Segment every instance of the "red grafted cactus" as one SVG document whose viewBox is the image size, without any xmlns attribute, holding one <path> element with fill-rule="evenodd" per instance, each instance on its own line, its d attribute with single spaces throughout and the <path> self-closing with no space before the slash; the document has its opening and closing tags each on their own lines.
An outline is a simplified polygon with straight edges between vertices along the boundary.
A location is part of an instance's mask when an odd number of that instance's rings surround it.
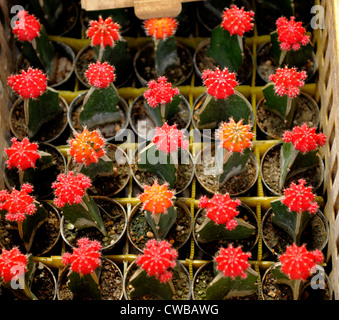
<svg viewBox="0 0 339 320">
<path fill-rule="evenodd" d="M 295 212 L 300 213 L 308 211 L 311 213 L 315 214 L 319 208 L 318 203 L 314 202 L 315 198 L 315 194 L 312 193 L 312 188 L 309 186 L 305 186 L 307 181 L 300 179 L 297 184 L 291 183 L 290 187 L 284 190 L 284 198 L 280 201 L 283 203 L 292 211 Z"/>
<path fill-rule="evenodd" d="M 27 41 L 31 42 L 34 39 L 40 35 L 40 33 L 41 25 L 34 15 L 30 15 L 27 11 L 23 10 L 20 10 L 17 14 L 18 20 L 15 21 L 15 25 L 13 29 L 13 32 L 17 37 L 19 41 Z"/>
<path fill-rule="evenodd" d="M 216 68 L 214 72 L 208 69 L 203 72 L 202 77 L 204 83 L 207 88 L 207 93 L 214 97 L 216 99 L 226 99 L 230 96 L 234 94 L 234 89 L 238 83 L 236 80 L 236 73 L 230 73 L 226 67 L 222 70 Z"/>
<path fill-rule="evenodd" d="M 169 153 L 177 151 L 180 148 L 187 149 L 189 144 L 187 140 L 184 140 L 184 136 L 182 131 L 178 130 L 176 125 L 169 126 L 167 123 L 164 123 L 162 127 L 156 127 L 154 136 L 152 141 L 156 145 L 158 149 L 168 154 Z"/>
<path fill-rule="evenodd" d="M 9 159 L 5 162 L 9 170 L 14 167 L 21 171 L 23 171 L 29 168 L 35 168 L 36 161 L 41 157 L 37 150 L 39 145 L 35 143 L 30 143 L 28 138 L 25 137 L 20 143 L 15 137 L 11 139 L 12 144 L 10 148 L 5 148 L 5 151 Z"/>
<path fill-rule="evenodd" d="M 223 13 L 222 27 L 226 30 L 232 35 L 237 35 L 242 36 L 246 32 L 251 31 L 254 25 L 253 21 L 254 13 L 253 11 L 245 11 L 243 6 L 241 9 L 234 5 L 232 5 L 231 8 L 226 8 Z"/>
<path fill-rule="evenodd" d="M 168 82 L 166 77 L 162 76 L 157 79 L 157 82 L 156 80 L 152 80 L 148 82 L 148 88 L 149 89 L 144 92 L 144 96 L 150 106 L 154 108 L 158 106 L 158 105 L 170 103 L 173 99 L 174 96 L 179 94 L 179 92 L 178 88 L 172 88 L 172 83 Z"/>
<path fill-rule="evenodd" d="M 116 41 L 120 40 L 120 35 L 119 31 L 120 27 L 119 24 L 115 23 L 110 17 L 106 18 L 105 20 L 100 16 L 98 20 L 93 20 L 90 22 L 90 26 L 87 31 L 87 35 L 91 40 L 91 46 L 101 46 L 103 49 L 107 46 L 113 47 Z"/>
<path fill-rule="evenodd" d="M 164 240 L 158 242 L 157 240 L 151 239 L 146 243 L 146 247 L 143 254 L 138 256 L 136 260 L 137 265 L 146 271 L 149 276 L 153 276 L 157 278 L 160 282 L 165 283 L 172 279 L 172 273 L 168 268 L 174 268 L 176 264 L 176 258 L 178 257 L 178 253 L 175 249 L 171 248 L 171 244 Z"/>
<path fill-rule="evenodd" d="M 249 266 L 248 260 L 251 256 L 251 252 L 244 253 L 240 246 L 235 248 L 231 244 L 226 248 L 220 248 L 219 255 L 214 258 L 217 264 L 217 269 L 222 272 L 225 277 L 230 277 L 234 279 L 239 276 L 244 280 L 247 276 L 246 271 Z"/>
<path fill-rule="evenodd" d="M 77 163 L 83 163 L 86 167 L 92 163 L 97 163 L 99 160 L 99 158 L 105 155 L 104 145 L 105 141 L 98 130 L 90 131 L 85 127 L 81 133 L 74 132 L 75 138 L 69 141 L 70 147 L 70 154 L 74 159 Z"/>
<path fill-rule="evenodd" d="M 225 224 L 227 229 L 231 231 L 237 227 L 237 223 L 234 219 L 239 213 L 237 208 L 242 202 L 238 199 L 232 200 L 227 192 L 225 195 L 214 194 L 210 200 L 205 196 L 202 197 L 199 202 L 199 208 L 206 208 L 206 216 L 217 224 Z"/>
<path fill-rule="evenodd" d="M 166 213 L 167 209 L 173 206 L 172 199 L 174 195 L 174 191 L 168 190 L 168 185 L 166 184 L 159 185 L 155 180 L 152 186 L 144 185 L 144 192 L 138 197 L 143 204 L 142 210 L 146 210 L 154 214 L 162 213 Z"/>
<path fill-rule="evenodd" d="M 10 87 L 20 96 L 25 99 L 29 99 L 31 98 L 36 99 L 46 91 L 47 87 L 47 78 L 45 74 L 41 71 L 37 69 L 30 68 L 26 71 L 22 70 L 20 74 L 12 75 L 9 76 L 7 82 Z"/>
<path fill-rule="evenodd" d="M 287 143 L 291 142 L 296 150 L 298 150 L 303 153 L 306 153 L 314 150 L 322 146 L 326 143 L 326 135 L 322 133 L 317 134 L 315 126 L 310 128 L 305 123 L 301 126 L 295 126 L 292 131 L 285 131 L 283 135 L 283 140 Z"/>
<path fill-rule="evenodd" d="M 288 275 L 291 280 L 306 280 L 314 271 L 315 273 L 314 267 L 318 264 L 323 262 L 324 256 L 320 250 L 316 250 L 312 252 L 309 252 L 304 245 L 299 247 L 295 244 L 294 244 L 286 248 L 286 252 L 278 257 L 281 262 L 281 271 Z"/>
<path fill-rule="evenodd" d="M 296 22 L 294 17 L 292 16 L 289 21 L 286 17 L 280 17 L 276 22 L 277 29 L 278 35 L 278 39 L 280 43 L 281 50 L 286 51 L 291 49 L 295 51 L 300 49 L 301 45 L 306 45 L 309 43 L 310 39 L 308 35 L 305 35 L 306 31 L 302 26 L 302 22 Z"/>
<path fill-rule="evenodd" d="M 250 130 L 250 125 L 243 125 L 243 120 L 239 120 L 239 122 L 235 122 L 233 118 L 230 118 L 231 121 L 222 123 L 217 133 L 217 137 L 222 143 L 223 148 L 224 148 L 231 152 L 241 152 L 245 149 L 250 147 L 252 138 L 254 134 Z"/>
<path fill-rule="evenodd" d="M 144 24 L 144 28 L 147 36 L 151 36 L 155 40 L 165 39 L 166 38 L 174 35 L 178 26 L 176 19 L 172 18 L 164 17 L 166 18 L 154 18 L 146 20 L 145 20 Z"/>
<path fill-rule="evenodd" d="M 33 191 L 33 187 L 29 184 L 26 183 L 21 186 L 21 190 L 12 189 L 11 194 L 6 190 L 0 190 L 0 210 L 4 210 L 8 212 L 4 217 L 9 221 L 13 221 L 20 222 L 24 221 L 27 215 L 33 215 L 36 211 L 36 207 L 34 203 L 34 197 L 28 194 Z"/>
<path fill-rule="evenodd" d="M 72 170 L 67 174 L 58 174 L 57 181 L 53 182 L 52 187 L 54 190 L 55 197 L 54 202 L 56 206 L 61 208 L 66 204 L 72 205 L 75 204 L 79 204 L 82 200 L 82 199 L 85 194 L 85 190 L 91 186 L 91 180 L 86 176 L 80 173 L 79 172 L 76 176 Z"/>
<path fill-rule="evenodd" d="M 26 273 L 27 269 L 27 256 L 21 253 L 19 249 L 15 247 L 10 250 L 3 249 L 0 258 L 0 275 L 2 278 L 4 282 L 9 282 L 11 281 L 20 274 Z"/>
<path fill-rule="evenodd" d="M 269 81 L 273 81 L 275 88 L 275 92 L 280 96 L 286 95 L 291 98 L 297 97 L 300 93 L 300 88 L 304 86 L 304 81 L 307 76 L 307 72 L 303 71 L 298 72 L 295 67 L 289 68 L 286 66 L 283 68 L 278 68 L 275 73 L 269 76 Z"/>
<path fill-rule="evenodd" d="M 82 238 L 77 241 L 78 248 L 74 247 L 72 254 L 68 253 L 63 254 L 62 259 L 62 263 L 66 265 L 70 265 L 71 270 L 82 275 L 93 273 L 100 264 L 100 259 L 102 246 L 99 242 L 95 240 L 91 241 L 87 238 Z"/>
<path fill-rule="evenodd" d="M 85 74 L 88 81 L 90 85 L 96 88 L 106 88 L 115 80 L 114 67 L 109 64 L 106 62 L 100 63 L 102 62 L 98 61 L 95 63 L 91 63 L 88 68 Z"/>
</svg>

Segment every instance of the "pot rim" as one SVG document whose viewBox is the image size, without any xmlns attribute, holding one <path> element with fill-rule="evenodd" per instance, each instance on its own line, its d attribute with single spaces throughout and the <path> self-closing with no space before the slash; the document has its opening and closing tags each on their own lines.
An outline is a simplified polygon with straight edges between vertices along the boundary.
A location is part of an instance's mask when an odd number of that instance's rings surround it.
<svg viewBox="0 0 339 320">
<path fill-rule="evenodd" d="M 58 287 L 58 283 L 54 274 L 50 268 L 44 263 L 40 261 L 34 263 L 37 265 L 38 264 L 44 265 L 43 266 L 47 271 L 48 269 L 48 271 L 52 277 L 54 285 L 54 292 L 53 299 L 51 300 L 56 300 L 57 298 Z"/>
</svg>

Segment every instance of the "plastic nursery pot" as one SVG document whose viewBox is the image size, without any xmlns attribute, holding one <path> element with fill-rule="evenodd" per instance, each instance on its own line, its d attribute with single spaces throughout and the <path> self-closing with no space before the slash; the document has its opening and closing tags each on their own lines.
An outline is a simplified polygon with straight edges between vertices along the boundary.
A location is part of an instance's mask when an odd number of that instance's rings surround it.
<svg viewBox="0 0 339 320">
<path fill-rule="evenodd" d="M 53 165 L 43 170 L 39 170 L 39 159 L 36 164 L 36 168 L 30 168 L 25 170 L 23 182 L 27 182 L 33 185 L 33 194 L 39 199 L 45 199 L 53 194 L 52 183 L 56 180 L 58 175 L 66 172 L 66 159 L 56 146 L 48 143 L 44 143 L 40 142 L 38 150 L 46 152 L 52 155 L 53 161 Z M 16 168 L 8 169 L 6 166 L 3 171 L 4 173 L 4 178 L 7 188 L 12 190 L 14 186 L 17 190 L 21 188 L 19 180 L 18 170 Z"/>
<path fill-rule="evenodd" d="M 143 204 L 140 201 L 132 210 L 129 216 L 127 228 L 127 236 L 130 242 L 138 252 L 144 252 L 145 243 L 150 239 L 154 238 L 154 234 L 151 228 L 147 222 L 141 209 Z M 177 218 L 175 223 L 169 232 L 165 239 L 171 243 L 173 248 L 178 250 L 184 246 L 187 242 L 190 237 L 192 230 L 192 219 L 191 214 L 187 207 L 184 203 L 179 200 L 175 200 L 175 205 L 177 208 Z"/>
<path fill-rule="evenodd" d="M 246 165 L 248 170 L 232 177 L 223 185 L 219 188 L 219 173 L 216 173 L 218 169 L 215 163 L 215 144 L 209 144 L 200 151 L 198 153 L 195 159 L 195 169 L 194 167 L 195 176 L 202 187 L 211 194 L 217 193 L 223 194 L 227 192 L 232 196 L 247 194 L 257 181 L 259 173 L 259 165 L 257 159 L 251 151 L 250 156 Z"/>
<path fill-rule="evenodd" d="M 209 261 L 197 269 L 194 275 L 192 282 L 192 300 L 206 300 L 206 290 L 209 285 L 213 280 L 215 276 L 213 270 L 213 261 Z M 241 297 L 236 297 L 225 300 L 259 300 L 260 294 L 259 278 L 258 281 L 258 288 L 257 292 L 247 296 Z"/>
<path fill-rule="evenodd" d="M 328 276 L 324 271 L 323 268 L 317 265 L 315 274 L 311 275 L 306 281 L 303 286 L 303 291 L 301 295 L 300 300 L 320 301 L 325 300 L 332 300 L 331 291 L 331 282 Z M 281 266 L 281 262 L 276 262 L 270 267 L 266 270 L 262 279 L 261 292 L 262 300 L 293 300 L 293 295 L 291 287 L 285 284 L 278 284 L 276 277 L 272 274 L 272 270 Z"/>
<path fill-rule="evenodd" d="M 264 106 L 265 99 L 263 98 L 257 103 L 257 114 L 256 121 L 257 125 L 260 129 L 268 138 L 277 139 L 281 139 L 283 135 L 284 131 L 291 128 L 286 128 L 284 120 L 280 117 L 272 112 L 265 109 Z M 304 122 L 310 127 L 318 127 L 320 120 L 320 114 L 318 105 L 314 99 L 309 95 L 303 92 L 296 98 L 297 100 L 295 114 L 293 119 L 292 126 L 301 126 Z"/>
<path fill-rule="evenodd" d="M 214 240 L 210 242 L 206 243 L 199 242 L 199 237 L 197 236 L 197 232 L 200 226 L 207 218 L 205 209 L 199 209 L 195 216 L 194 220 L 193 229 L 193 233 L 194 241 L 198 248 L 205 254 L 209 256 L 214 256 L 217 251 L 222 247 L 228 247 L 229 244 L 233 244 L 234 247 L 241 245 L 244 252 L 250 251 L 254 248 L 258 241 L 260 232 L 256 215 L 251 208 L 243 203 L 237 208 L 240 212 L 237 218 L 241 219 L 251 224 L 255 227 L 255 231 L 250 237 L 243 239 L 234 239 Z"/>
<path fill-rule="evenodd" d="M 42 125 L 38 132 L 29 140 L 34 140 L 40 142 L 53 143 L 65 133 L 68 125 L 67 115 L 68 111 L 68 105 L 65 99 L 59 96 L 59 103 L 63 110 L 63 112 L 55 118 Z M 25 137 L 27 137 L 25 120 L 24 111 L 24 100 L 20 97 L 15 101 L 10 110 L 9 117 L 9 124 L 11 132 L 18 140 L 22 140 Z"/>
<path fill-rule="evenodd" d="M 121 119 L 119 122 L 106 124 L 98 128 L 86 128 L 89 130 L 99 129 L 102 135 L 106 140 L 107 142 L 122 141 L 126 130 L 129 123 L 129 119 L 128 104 L 123 98 L 119 97 L 119 102 L 117 106 L 121 112 Z M 79 122 L 79 116 L 82 110 L 83 105 L 82 104 L 87 92 L 84 92 L 75 98 L 70 105 L 67 116 L 68 122 L 71 130 L 77 132 L 81 132 L 83 129 Z"/>
<path fill-rule="evenodd" d="M 135 73 L 137 78 L 142 86 L 146 86 L 149 81 L 153 79 L 156 79 L 160 76 L 155 73 L 154 51 L 153 42 L 148 42 L 142 47 L 138 50 L 134 57 L 133 64 Z M 193 72 L 193 61 L 191 53 L 188 48 L 181 43 L 177 42 L 178 51 L 178 55 L 180 59 L 180 65 L 176 67 L 170 68 L 166 71 L 164 75 L 173 86 L 178 86 L 184 84 L 191 76 Z"/>
<path fill-rule="evenodd" d="M 271 194 L 278 196 L 282 195 L 282 191 L 279 190 L 280 168 L 280 150 L 283 143 L 279 142 L 268 149 L 264 154 L 261 160 L 260 169 L 262 181 L 264 185 Z M 303 179 L 306 181 L 306 185 L 312 186 L 312 192 L 316 192 L 322 184 L 324 176 L 324 164 L 321 156 L 317 154 L 318 159 L 318 163 L 315 168 L 311 168 L 303 172 L 299 173 L 287 178 L 284 187 L 289 187 L 292 182 L 296 183 L 299 179 Z"/>
<path fill-rule="evenodd" d="M 96 240 L 102 244 L 102 251 L 108 251 L 118 245 L 118 244 L 126 233 L 127 225 L 127 215 L 123 206 L 115 200 L 111 198 L 103 196 L 92 196 L 93 200 L 95 201 L 99 208 L 108 236 L 105 237 L 97 228 L 93 227 L 78 230 L 62 216 L 61 221 L 61 236 L 66 244 L 71 247 L 75 247 L 78 239 L 85 237 Z"/>
<path fill-rule="evenodd" d="M 149 115 L 148 115 L 144 106 L 144 97 L 142 93 L 134 100 L 130 109 L 130 124 L 133 130 L 138 136 L 140 140 L 151 140 L 155 129 L 156 125 Z M 181 94 L 180 95 L 181 101 L 179 105 L 180 111 L 171 118 L 166 121 L 170 125 L 176 124 L 178 129 L 188 131 L 191 122 L 192 112 L 190 105 L 186 98 Z"/>
<path fill-rule="evenodd" d="M 203 71 L 207 69 L 214 70 L 218 66 L 214 59 L 207 56 L 207 51 L 210 45 L 210 37 L 201 42 L 197 47 L 194 53 L 193 57 L 193 61 L 195 72 L 199 79 L 201 79 Z M 246 83 L 250 78 L 252 74 L 253 70 L 253 56 L 248 46 L 244 46 L 244 60 L 241 66 L 237 72 L 237 78 L 239 82 L 239 85 Z"/>
<path fill-rule="evenodd" d="M 191 291 L 191 281 L 190 276 L 186 268 L 181 262 L 177 261 L 176 266 L 172 270 L 173 275 L 172 278 L 172 282 L 174 287 L 175 293 L 172 300 L 190 300 L 192 292 Z M 127 300 L 131 300 L 130 293 L 133 287 L 129 282 L 133 274 L 138 268 L 135 260 L 129 266 L 126 271 L 124 278 L 124 282 L 123 286 L 124 292 L 124 298 Z M 138 297 L 134 300 L 159 300 L 159 298 L 150 294 Z"/>
<path fill-rule="evenodd" d="M 101 258 L 101 271 L 99 281 L 100 288 L 101 292 L 102 300 L 121 300 L 123 297 L 123 275 L 119 267 L 111 260 L 107 258 Z M 67 267 L 63 268 L 58 279 L 58 287 L 57 294 L 58 300 L 89 300 L 94 299 L 88 296 L 75 296 L 69 288 L 67 284 L 68 278 L 67 276 L 70 271 L 70 266 L 65 266 Z"/>
<path fill-rule="evenodd" d="M 191 153 L 187 150 L 182 149 L 178 154 L 177 176 L 177 180 L 172 189 L 176 195 L 186 190 L 191 183 L 193 179 L 194 175 L 194 164 L 193 159 Z M 134 152 L 133 157 L 131 160 L 131 169 L 133 177 L 138 186 L 143 190 L 144 185 L 152 185 L 156 179 L 160 185 L 166 182 L 160 176 L 153 172 L 143 171 L 139 169 L 137 164 L 139 157 L 139 153 L 151 142 L 142 142 L 137 148 Z"/>
<path fill-rule="evenodd" d="M 273 255 L 278 255 L 282 254 L 286 251 L 286 247 L 292 245 L 293 241 L 291 237 L 283 230 L 272 222 L 272 217 L 274 214 L 272 208 L 269 208 L 263 217 L 261 227 L 261 234 L 263 241 L 265 245 Z M 300 243 L 305 244 L 308 250 L 312 251 L 316 249 L 322 251 L 328 243 L 330 229 L 329 228 L 329 224 L 324 215 L 319 209 L 315 215 L 311 214 L 311 218 L 306 227 L 301 237 Z"/>
</svg>

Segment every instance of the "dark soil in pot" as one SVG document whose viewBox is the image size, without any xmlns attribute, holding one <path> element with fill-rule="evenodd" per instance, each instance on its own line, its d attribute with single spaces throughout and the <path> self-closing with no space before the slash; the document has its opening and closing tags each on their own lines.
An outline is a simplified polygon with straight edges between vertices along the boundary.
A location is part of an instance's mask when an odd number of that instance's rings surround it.
<svg viewBox="0 0 339 320">
<path fill-rule="evenodd" d="M 129 220 L 127 228 L 127 234 L 129 239 L 133 245 L 138 250 L 142 252 L 144 250 L 146 242 L 151 239 L 154 238 L 154 234 L 151 228 L 145 218 L 142 209 L 141 211 L 142 203 L 139 203 L 132 211 Z M 180 249 L 188 240 L 191 234 L 192 228 L 192 223 L 191 216 L 189 211 L 185 205 L 179 201 L 176 201 L 177 213 L 177 218 L 175 223 L 170 230 L 167 236 L 166 235 L 166 240 L 170 242 L 173 248 Z"/>
<path fill-rule="evenodd" d="M 285 130 L 289 130 L 292 128 L 286 128 L 284 120 L 280 117 L 272 112 L 269 111 L 264 108 L 264 99 L 259 101 L 257 108 L 257 124 L 258 126 L 264 134 L 275 139 L 281 139 Z M 297 98 L 297 104 L 294 118 L 292 123 L 292 127 L 297 126 L 301 126 L 304 122 L 310 127 L 317 127 L 319 123 L 319 109 L 315 101 L 309 96 L 305 94 L 301 93 Z"/>
<path fill-rule="evenodd" d="M 262 159 L 261 167 L 262 179 L 265 185 L 272 194 L 279 195 L 283 194 L 279 191 L 280 168 L 280 149 L 283 144 L 279 143 L 268 150 Z M 319 155 L 319 161 L 317 166 L 309 169 L 303 172 L 297 174 L 286 179 L 284 186 L 289 187 L 292 182 L 296 183 L 300 179 L 304 179 L 307 185 L 312 187 L 312 192 L 314 192 L 319 188 L 322 183 L 323 179 L 323 171 L 324 169 L 322 160 Z"/>
<path fill-rule="evenodd" d="M 93 198 L 99 207 L 100 211 L 108 236 L 105 237 L 97 228 L 93 227 L 78 230 L 66 220 L 62 217 L 61 224 L 61 233 L 64 240 L 70 247 L 76 247 L 78 239 L 85 237 L 100 242 L 103 248 L 102 251 L 107 251 L 117 245 L 125 233 L 127 225 L 127 219 L 125 210 L 119 203 L 107 197 L 93 197 Z"/>
<path fill-rule="evenodd" d="M 263 218 L 262 225 L 262 236 L 265 244 L 273 254 L 277 254 L 278 255 L 282 254 L 286 251 L 286 247 L 292 245 L 293 241 L 291 237 L 283 230 L 277 226 L 272 222 L 272 218 L 273 212 L 271 207 L 267 212 Z M 307 249 L 310 251 L 317 250 L 315 249 L 323 250 L 328 240 L 328 226 L 326 222 L 325 218 L 319 210 L 316 215 L 313 215 L 305 229 L 301 237 L 300 244 L 305 244 Z"/>
<path fill-rule="evenodd" d="M 177 262 L 177 264 L 172 270 L 173 275 L 172 278 L 172 282 L 175 290 L 175 294 L 172 300 L 189 300 L 191 295 L 191 284 L 190 277 L 187 270 L 181 263 Z M 135 261 L 128 267 L 125 277 L 124 282 L 124 295 L 126 300 L 130 300 L 130 292 L 133 288 L 129 281 L 131 277 L 137 269 L 138 267 Z M 158 300 L 157 296 L 149 295 L 144 295 L 137 298 L 133 300 Z"/>
<path fill-rule="evenodd" d="M 118 266 L 109 259 L 104 258 L 101 262 L 101 272 L 99 280 L 100 287 L 102 300 L 121 300 L 123 296 L 123 279 L 122 274 Z M 93 300 L 93 297 L 83 296 L 74 296 L 70 289 L 68 287 L 67 282 L 68 280 L 67 275 L 69 271 L 69 267 L 67 267 L 62 270 L 58 282 L 58 300 Z"/>
</svg>

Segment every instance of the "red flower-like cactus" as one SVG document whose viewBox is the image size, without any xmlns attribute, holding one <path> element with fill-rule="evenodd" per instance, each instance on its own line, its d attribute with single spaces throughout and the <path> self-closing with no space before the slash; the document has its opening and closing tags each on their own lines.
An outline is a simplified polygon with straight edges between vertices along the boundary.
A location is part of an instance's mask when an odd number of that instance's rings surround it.
<svg viewBox="0 0 339 320">
<path fill-rule="evenodd" d="M 10 282 L 16 279 L 17 276 L 22 275 L 27 271 L 27 256 L 21 253 L 17 247 L 15 247 L 10 250 L 3 249 L 0 258 L 0 275 L 4 282 Z"/>
<path fill-rule="evenodd" d="M 9 159 L 5 162 L 9 170 L 14 167 L 21 171 L 23 171 L 29 168 L 35 168 L 36 161 L 41 157 L 37 150 L 39 145 L 35 143 L 30 143 L 28 138 L 25 137 L 20 143 L 15 137 L 11 139 L 12 143 L 11 148 L 5 148 L 5 151 Z"/>
<path fill-rule="evenodd" d="M 73 250 L 73 254 L 67 253 L 63 254 L 62 259 L 62 263 L 66 265 L 70 265 L 71 270 L 78 273 L 82 275 L 93 273 L 100 264 L 100 259 L 102 246 L 99 242 L 95 240 L 91 241 L 87 238 L 82 238 L 77 241 L 78 248 L 74 247 Z"/>
<path fill-rule="evenodd" d="M 162 213 L 166 213 L 167 209 L 173 206 L 172 199 L 174 195 L 174 191 L 168 190 L 168 185 L 166 184 L 159 185 L 157 181 L 154 181 L 153 185 L 149 186 L 145 185 L 144 188 L 144 192 L 138 197 L 143 204 L 142 210 L 146 210 L 154 214 Z"/>
<path fill-rule="evenodd" d="M 88 81 L 90 85 L 96 88 L 106 88 L 115 80 L 114 67 L 109 64 L 106 62 L 101 63 L 100 61 L 95 62 L 97 63 L 92 63 L 89 65 L 87 70 L 85 74 Z"/>
<path fill-rule="evenodd" d="M 41 24 L 39 22 L 34 15 L 30 15 L 27 11 L 23 10 L 20 10 L 17 14 L 18 19 L 19 20 L 15 21 L 15 25 L 13 29 L 13 32 L 17 37 L 19 41 L 27 41 L 31 42 L 34 39 L 40 35 Z"/>
<path fill-rule="evenodd" d="M 236 73 L 230 73 L 226 67 L 222 70 L 216 68 L 214 72 L 208 69 L 203 72 L 202 77 L 204 83 L 207 88 L 207 93 L 214 97 L 216 99 L 226 99 L 230 96 L 234 94 L 234 88 L 239 84 L 236 80 Z"/>
<path fill-rule="evenodd" d="M 306 153 L 315 150 L 319 147 L 323 146 L 326 142 L 326 135 L 322 133 L 316 134 L 316 128 L 314 127 L 309 128 L 305 122 L 302 126 L 295 126 L 292 131 L 285 131 L 283 135 L 283 140 L 287 143 L 291 142 L 296 150 L 298 150 L 303 153 Z"/>
<path fill-rule="evenodd" d="M 301 45 L 306 45 L 309 43 L 310 39 L 308 35 L 305 35 L 306 30 L 302 26 L 302 22 L 296 22 L 293 16 L 288 20 L 284 17 L 280 17 L 276 22 L 278 35 L 278 39 L 280 43 L 281 50 L 286 51 L 290 50 L 291 48 L 295 51 L 300 49 Z"/>
<path fill-rule="evenodd" d="M 250 130 L 250 125 L 243 125 L 243 119 L 236 123 L 232 117 L 228 123 L 222 123 L 219 129 L 217 134 L 218 138 L 222 143 L 223 148 L 224 148 L 231 152 L 241 152 L 245 149 L 251 147 L 251 141 L 254 135 Z"/>
<path fill-rule="evenodd" d="M 86 166 L 90 165 L 92 163 L 97 163 L 99 160 L 99 158 L 105 155 L 104 145 L 105 141 L 98 130 L 89 131 L 85 127 L 81 133 L 74 132 L 75 138 L 69 141 L 70 146 L 70 150 L 69 152 L 72 157 L 74 157 L 75 162 L 82 163 Z"/>
<path fill-rule="evenodd" d="M 324 256 L 320 250 L 316 250 L 312 252 L 309 252 L 304 245 L 299 247 L 295 244 L 294 244 L 286 248 L 286 252 L 278 257 L 281 262 L 281 271 L 288 275 L 291 280 L 306 280 L 311 274 L 315 272 L 314 267 L 318 264 L 323 262 Z"/>
<path fill-rule="evenodd" d="M 45 74 L 41 71 L 37 69 L 30 68 L 26 71 L 22 70 L 20 74 L 12 75 L 9 76 L 7 82 L 10 87 L 20 96 L 25 99 L 29 99 L 31 98 L 36 99 L 46 91 L 47 87 L 47 78 Z"/>
<path fill-rule="evenodd" d="M 162 127 L 156 127 L 154 136 L 152 141 L 156 145 L 158 149 L 166 153 L 176 152 L 179 148 L 187 149 L 189 144 L 187 140 L 184 140 L 184 136 L 182 131 L 178 130 L 176 125 L 169 126 L 167 123 L 164 123 Z"/>
<path fill-rule="evenodd" d="M 165 283 L 172 279 L 172 272 L 167 269 L 174 268 L 176 264 L 176 259 L 178 256 L 178 252 L 174 249 L 172 249 L 170 243 L 164 240 L 158 242 L 153 238 L 146 243 L 146 247 L 143 254 L 138 256 L 136 260 L 137 265 L 146 271 L 149 276 L 153 276 L 157 278 L 160 282 Z"/>
<path fill-rule="evenodd" d="M 316 202 L 314 202 L 315 198 L 315 194 L 312 193 L 312 188 L 309 186 L 305 186 L 306 180 L 300 179 L 297 184 L 291 183 L 290 187 L 284 190 L 284 198 L 280 201 L 283 203 L 293 212 L 301 213 L 307 211 L 314 214 L 316 213 L 319 207 Z"/>
<path fill-rule="evenodd" d="M 106 18 L 105 20 L 100 16 L 98 21 L 94 20 L 90 21 L 90 26 L 87 31 L 87 35 L 91 40 L 91 46 L 101 46 L 103 49 L 107 46 L 113 47 L 116 41 L 120 40 L 120 35 L 119 31 L 120 27 L 119 24 L 115 23 L 110 17 Z"/>
<path fill-rule="evenodd" d="M 217 224 L 225 224 L 227 229 L 231 231 L 237 227 L 237 223 L 234 219 L 239 213 L 237 208 L 241 203 L 240 199 L 232 200 L 228 193 L 224 194 L 225 195 L 214 194 L 210 200 L 205 196 L 202 197 L 199 202 L 199 208 L 206 208 L 206 216 Z"/>
<path fill-rule="evenodd" d="M 33 215 L 36 211 L 36 207 L 34 203 L 34 197 L 28 194 L 33 191 L 33 187 L 29 184 L 26 183 L 21 186 L 21 190 L 12 189 L 11 194 L 6 190 L 0 190 L 0 210 L 5 210 L 8 212 L 4 217 L 9 221 L 13 221 L 20 222 L 24 221 L 27 215 Z"/>
<path fill-rule="evenodd" d="M 220 248 L 219 255 L 214 258 L 217 263 L 217 269 L 221 271 L 225 277 L 230 277 L 234 279 L 239 276 L 244 280 L 247 276 L 246 271 L 249 266 L 248 260 L 251 256 L 251 252 L 244 253 L 240 246 L 235 248 L 231 244 L 226 248 Z"/>
<path fill-rule="evenodd" d="M 273 81 L 275 88 L 275 92 L 280 96 L 286 95 L 291 98 L 297 97 L 300 93 L 300 88 L 304 86 L 304 81 L 308 74 L 304 71 L 297 72 L 296 68 L 289 68 L 286 66 L 283 68 L 278 68 L 275 73 L 269 76 L 269 81 Z"/>
<path fill-rule="evenodd" d="M 144 28 L 147 36 L 150 36 L 154 38 L 152 39 L 164 39 L 166 38 L 174 35 L 178 26 L 177 20 L 173 18 L 169 18 L 165 17 L 166 18 L 154 18 L 146 20 L 145 20 L 144 24 Z"/>
<path fill-rule="evenodd" d="M 59 174 L 56 182 L 53 182 L 52 187 L 54 189 L 55 197 L 54 202 L 56 206 L 61 208 L 66 204 L 72 205 L 74 204 L 78 204 L 81 202 L 87 188 L 91 187 L 91 180 L 86 176 L 80 173 L 75 176 L 73 171 L 71 171 L 67 174 Z"/>
<path fill-rule="evenodd" d="M 246 32 L 251 31 L 254 25 L 253 21 L 254 13 L 253 11 L 245 11 L 243 6 L 240 10 L 237 6 L 233 5 L 232 4 L 231 8 L 226 8 L 223 13 L 222 27 L 226 30 L 232 35 L 237 35 L 242 36 Z"/>
<path fill-rule="evenodd" d="M 172 83 L 168 82 L 166 77 L 162 76 L 157 79 L 157 82 L 156 80 L 152 80 L 148 82 L 148 87 L 149 89 L 144 92 L 144 96 L 150 106 L 154 108 L 158 106 L 158 105 L 170 103 L 173 99 L 174 96 L 179 94 L 179 92 L 178 88 L 172 88 Z"/>
</svg>

